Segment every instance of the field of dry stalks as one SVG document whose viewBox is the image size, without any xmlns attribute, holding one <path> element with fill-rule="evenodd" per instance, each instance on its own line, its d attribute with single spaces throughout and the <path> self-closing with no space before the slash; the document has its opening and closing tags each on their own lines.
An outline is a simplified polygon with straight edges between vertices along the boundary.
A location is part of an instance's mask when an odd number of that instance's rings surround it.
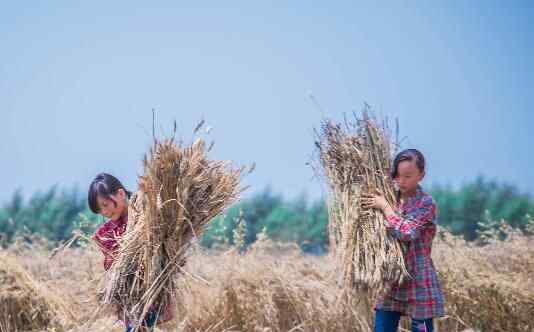
<svg viewBox="0 0 534 332">
<path fill-rule="evenodd" d="M 209 252 L 196 248 L 186 266 L 187 273 L 178 283 L 180 296 L 177 300 L 177 328 L 159 327 L 158 331 L 372 331 L 373 311 L 369 300 L 355 294 L 340 298 L 333 273 L 333 264 L 328 256 L 320 257 L 302 255 L 294 246 L 275 244 L 263 238 L 243 254 L 231 247 Z M 434 244 L 433 258 L 441 278 L 446 297 L 448 316 L 437 321 L 438 331 L 534 331 L 534 264 L 534 238 L 511 232 L 507 241 L 495 241 L 483 246 L 472 246 L 446 233 L 440 233 Z M 20 243 L 1 251 L 2 255 L 10 257 L 29 272 L 39 288 L 65 305 L 70 314 L 59 318 L 64 327 L 47 330 L 76 332 L 89 331 L 124 331 L 121 323 L 116 321 L 110 310 L 96 311 L 98 283 L 103 272 L 101 254 L 91 246 L 66 249 L 49 258 L 51 253 L 39 244 L 30 246 Z M 17 327 L 0 326 L 1 332 L 15 332 Z M 3 287 L 0 292 L 8 292 Z"/>
</svg>

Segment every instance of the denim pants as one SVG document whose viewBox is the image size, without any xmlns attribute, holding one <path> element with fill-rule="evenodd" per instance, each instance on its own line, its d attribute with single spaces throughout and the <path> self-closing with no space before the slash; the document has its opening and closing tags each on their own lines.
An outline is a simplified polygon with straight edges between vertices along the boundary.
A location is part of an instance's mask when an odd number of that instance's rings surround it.
<svg viewBox="0 0 534 332">
<path fill-rule="evenodd" d="M 401 312 L 386 311 L 377 309 L 375 319 L 375 332 L 397 332 L 398 327 L 401 315 Z M 411 318 L 411 332 L 433 332 L 433 322 L 432 318 L 427 319 L 423 320 L 418 320 Z"/>
<path fill-rule="evenodd" d="M 144 321 L 143 322 L 142 327 L 147 328 L 149 328 L 151 332 L 154 329 L 152 329 L 157 321 L 157 315 L 155 312 L 152 312 L 148 313 Z M 129 332 L 133 331 L 133 327 L 130 325 L 128 325 L 125 331 L 125 332 Z"/>
</svg>

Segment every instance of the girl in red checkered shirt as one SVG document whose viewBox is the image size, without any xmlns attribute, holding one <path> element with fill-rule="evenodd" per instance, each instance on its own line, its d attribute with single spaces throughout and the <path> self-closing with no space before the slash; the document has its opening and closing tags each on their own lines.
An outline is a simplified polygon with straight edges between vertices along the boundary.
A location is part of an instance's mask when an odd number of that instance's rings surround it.
<svg viewBox="0 0 534 332">
<path fill-rule="evenodd" d="M 382 211 L 386 219 L 386 226 L 391 235 L 406 244 L 405 263 L 411 278 L 398 285 L 391 285 L 385 293 L 378 300 L 375 306 L 375 332 L 396 332 L 401 315 L 411 316 L 412 332 L 433 332 L 433 318 L 444 316 L 444 302 L 443 295 L 431 255 L 432 242 L 437 230 L 437 210 L 436 205 L 432 197 L 423 191 L 419 183 L 425 177 L 425 160 L 423 154 L 415 149 L 408 149 L 399 153 L 394 160 L 391 177 L 398 186 L 396 207 L 392 207 L 381 194 L 363 194 L 362 204 L 364 208 L 374 208 Z"/>
<path fill-rule="evenodd" d="M 128 204 L 131 193 L 122 184 L 117 178 L 109 174 L 103 173 L 97 175 L 90 185 L 88 195 L 88 202 L 90 209 L 95 213 L 110 219 L 98 227 L 93 237 L 104 255 L 104 267 L 107 271 L 111 266 L 118 248 L 118 241 L 125 231 L 128 220 Z M 160 315 L 154 312 L 150 312 L 144 320 L 142 328 L 146 331 L 152 331 L 153 325 L 172 319 L 172 311 L 168 308 Z M 124 322 L 126 326 L 126 332 L 130 332 L 133 329 L 124 313 L 122 309 L 117 307 L 116 310 L 120 320 Z"/>
</svg>

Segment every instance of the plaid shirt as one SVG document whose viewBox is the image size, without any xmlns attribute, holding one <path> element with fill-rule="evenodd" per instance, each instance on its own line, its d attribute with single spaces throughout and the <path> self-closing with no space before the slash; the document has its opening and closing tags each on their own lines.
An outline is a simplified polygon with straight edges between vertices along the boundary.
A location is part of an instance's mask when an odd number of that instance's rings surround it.
<svg viewBox="0 0 534 332">
<path fill-rule="evenodd" d="M 116 220 L 109 220 L 97 228 L 92 238 L 97 244 L 101 250 L 104 256 L 104 268 L 107 272 L 111 266 L 114 260 L 118 247 L 118 241 L 125 231 L 128 221 L 128 216 L 125 215 Z M 157 322 L 161 323 L 169 321 L 173 319 L 174 313 L 172 305 L 167 305 L 159 315 Z M 125 317 L 125 313 L 118 307 L 114 308 L 119 320 L 123 320 L 128 326 L 129 322 Z"/>
<path fill-rule="evenodd" d="M 384 294 L 379 297 L 376 305 L 377 309 L 388 311 L 396 311 L 415 319 L 425 319 L 444 316 L 444 299 L 434 266 L 431 257 L 431 250 L 432 242 L 437 230 L 437 210 L 435 202 L 431 196 L 423 192 L 422 188 L 418 186 L 416 194 L 398 206 L 402 212 L 402 216 L 395 215 L 387 217 L 387 227 L 392 235 L 405 244 L 405 263 L 412 278 L 396 285 L 388 285 Z"/>
<path fill-rule="evenodd" d="M 111 266 L 113 262 L 115 253 L 118 248 L 118 239 L 122 236 L 126 229 L 127 221 L 127 216 L 123 216 L 116 220 L 109 220 L 103 224 L 98 227 L 94 235 L 93 234 L 93 239 L 97 244 L 101 250 L 104 255 L 104 267 L 107 271 Z"/>
</svg>

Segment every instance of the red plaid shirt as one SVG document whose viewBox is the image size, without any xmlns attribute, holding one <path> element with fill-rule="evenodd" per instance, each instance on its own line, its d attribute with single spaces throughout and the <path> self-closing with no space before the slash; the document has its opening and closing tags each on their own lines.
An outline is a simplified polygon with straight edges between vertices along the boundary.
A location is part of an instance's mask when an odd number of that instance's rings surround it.
<svg viewBox="0 0 534 332">
<path fill-rule="evenodd" d="M 422 188 L 418 186 L 416 194 L 398 206 L 402 212 L 402 216 L 395 215 L 387 217 L 387 226 L 391 234 L 396 238 L 405 243 L 405 260 L 407 268 L 412 278 L 397 285 L 388 285 L 386 292 L 378 298 L 376 305 L 377 309 L 388 311 L 396 311 L 415 319 L 425 319 L 444 316 L 444 302 L 443 295 L 431 257 L 431 250 L 432 242 L 437 230 L 437 210 L 435 202 L 431 196 L 423 192 Z"/>
<path fill-rule="evenodd" d="M 122 236 L 126 229 L 127 221 L 127 215 L 125 215 L 116 220 L 109 220 L 103 224 L 98 227 L 93 237 L 93 239 L 97 244 L 101 250 L 104 255 L 104 265 L 105 271 L 109 269 L 113 263 L 114 257 L 118 248 L 118 239 Z"/>
<path fill-rule="evenodd" d="M 125 215 L 116 220 L 110 220 L 99 226 L 92 237 L 99 247 L 104 255 L 104 269 L 108 270 L 111 266 L 114 260 L 118 247 L 118 241 L 126 230 L 128 219 L 127 215 Z M 174 313 L 171 306 L 167 306 L 161 313 L 158 318 L 158 324 L 172 320 Z M 128 320 L 124 318 L 124 313 L 119 307 L 115 308 L 118 318 L 128 324 Z"/>
</svg>

